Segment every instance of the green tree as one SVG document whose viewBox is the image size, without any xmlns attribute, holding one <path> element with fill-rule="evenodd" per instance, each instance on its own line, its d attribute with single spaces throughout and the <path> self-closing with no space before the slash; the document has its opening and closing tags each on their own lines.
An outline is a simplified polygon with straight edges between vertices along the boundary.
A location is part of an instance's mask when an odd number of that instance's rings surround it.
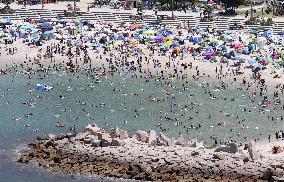
<svg viewBox="0 0 284 182">
<path fill-rule="evenodd" d="M 204 20 L 207 21 L 211 21 L 213 12 L 213 7 L 208 5 L 205 5 L 204 8 L 203 12 L 204 14 Z"/>
<path fill-rule="evenodd" d="M 2 0 L 2 4 L 3 3 L 7 6 L 15 1 L 13 0 Z"/>
<path fill-rule="evenodd" d="M 246 4 L 247 1 L 245 0 L 220 0 L 220 4 L 221 2 L 224 6 L 225 10 L 231 9 L 235 12 L 236 9 L 241 5 Z"/>
</svg>

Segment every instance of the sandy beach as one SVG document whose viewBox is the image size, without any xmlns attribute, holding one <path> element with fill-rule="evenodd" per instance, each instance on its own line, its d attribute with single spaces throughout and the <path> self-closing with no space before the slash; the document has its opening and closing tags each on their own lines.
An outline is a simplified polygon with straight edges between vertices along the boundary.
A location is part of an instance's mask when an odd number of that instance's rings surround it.
<svg viewBox="0 0 284 182">
<path fill-rule="evenodd" d="M 13 22 L 2 20 L 0 59 L 0 106 L 3 113 L 3 129 L 0 136 L 14 139 L 3 141 L 3 146 L 15 147 L 9 144 L 14 140 L 27 146 L 27 141 L 33 140 L 24 150 L 20 150 L 18 161 L 21 165 L 35 161 L 40 166 L 53 172 L 71 175 L 109 177 L 116 179 L 126 179 L 148 181 L 282 181 L 284 176 L 283 128 L 284 110 L 283 98 L 284 92 L 283 69 L 284 61 L 283 36 L 273 34 L 268 31 L 262 32 L 236 29 L 221 31 L 209 28 L 205 29 L 191 28 L 185 24 L 175 27 L 158 25 L 154 26 L 137 23 L 120 25 L 104 22 L 97 24 L 85 21 L 51 21 L 50 20 Z M 86 2 L 82 9 L 88 9 Z M 52 4 L 45 7 L 52 8 Z M 20 140 L 25 137 L 25 142 Z"/>
</svg>

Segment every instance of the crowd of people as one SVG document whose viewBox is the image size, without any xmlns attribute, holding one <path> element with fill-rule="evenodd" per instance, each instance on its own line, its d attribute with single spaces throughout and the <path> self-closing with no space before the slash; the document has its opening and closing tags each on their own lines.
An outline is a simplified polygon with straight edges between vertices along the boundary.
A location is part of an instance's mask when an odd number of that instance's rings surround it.
<svg viewBox="0 0 284 182">
<path fill-rule="evenodd" d="M 131 73 L 132 79 L 143 78 L 147 82 L 151 80 L 157 80 L 156 84 L 169 88 L 163 98 L 152 95 L 148 96 L 149 100 L 140 102 L 151 102 L 166 103 L 167 98 L 177 99 L 175 104 L 171 105 L 171 113 L 175 114 L 179 110 L 191 110 L 196 113 L 197 118 L 205 113 L 198 113 L 202 105 L 192 101 L 184 105 L 180 105 L 178 100 L 171 90 L 176 89 L 180 91 L 186 91 L 191 87 L 190 80 L 198 83 L 205 78 L 209 79 L 201 83 L 204 94 L 208 99 L 234 102 L 235 98 L 216 96 L 211 89 L 212 84 L 209 80 L 213 79 L 218 83 L 215 89 L 220 90 L 232 89 L 250 91 L 249 100 L 253 103 L 258 103 L 256 112 L 244 105 L 242 112 L 251 112 L 266 113 L 269 121 L 274 123 L 283 121 L 282 111 L 284 106 L 280 99 L 283 94 L 284 84 L 281 80 L 284 52 L 282 47 L 284 38 L 280 35 L 274 35 L 270 31 L 260 32 L 256 30 L 236 30 L 220 31 L 209 28 L 205 29 L 192 28 L 185 24 L 179 27 L 161 26 L 151 27 L 141 24 L 118 25 L 105 23 L 95 24 L 88 22 L 69 22 L 63 21 L 51 23 L 46 20 L 38 23 L 31 23 L 25 22 L 20 24 L 4 23 L 2 28 L 1 61 L 7 60 L 7 67 L 2 67 L 1 74 L 8 74 L 21 67 L 30 78 L 33 74 L 43 76 L 51 70 L 64 70 L 71 74 L 75 74 L 83 72 L 98 83 L 97 75 L 104 77 L 118 74 L 123 75 Z M 192 128 L 204 133 L 207 129 L 202 127 L 202 123 L 189 125 L 179 120 L 186 114 L 170 118 L 165 111 L 161 110 L 159 126 L 162 132 L 170 129 L 163 126 L 163 122 L 173 122 L 176 126 L 182 128 L 178 131 L 180 135 L 189 133 Z M 236 121 L 243 129 L 247 128 L 246 119 L 236 114 L 227 114 L 229 119 Z M 213 144 L 224 144 L 223 140 L 212 135 Z M 12 68 L 9 58 L 21 55 Z M 182 86 L 177 88 L 172 84 L 175 80 L 183 82 Z M 216 121 L 217 126 L 226 126 L 229 122 L 223 121 Z M 128 94 L 114 87 L 113 92 L 117 94 Z M 139 117 L 139 108 L 135 108 L 135 117 Z M 208 112 L 208 121 L 216 114 Z M 53 28 L 46 31 L 46 27 Z M 194 115 L 187 120 L 194 119 Z M 234 128 L 231 128 L 230 132 L 234 132 Z M 254 139 L 258 141 L 261 136 Z M 275 111 L 273 116 L 270 111 Z M 32 69 L 36 65 L 38 69 Z M 138 93 L 132 95 L 138 97 Z M 278 140 L 280 136 L 275 134 Z M 245 135 L 244 140 L 248 139 Z"/>
</svg>

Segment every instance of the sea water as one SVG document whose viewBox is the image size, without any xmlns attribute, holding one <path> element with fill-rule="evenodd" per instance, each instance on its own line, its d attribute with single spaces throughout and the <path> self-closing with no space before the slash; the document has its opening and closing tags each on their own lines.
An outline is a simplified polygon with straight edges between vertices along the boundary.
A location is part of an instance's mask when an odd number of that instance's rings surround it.
<svg viewBox="0 0 284 182">
<path fill-rule="evenodd" d="M 176 138 L 180 135 L 187 139 L 196 138 L 208 145 L 212 145 L 214 141 L 209 138 L 214 136 L 221 140 L 227 141 L 232 139 L 242 143 L 245 136 L 249 139 L 264 138 L 282 128 L 282 121 L 272 122 L 271 116 L 280 117 L 282 111 L 274 111 L 268 107 L 266 113 L 257 112 L 261 108 L 257 103 L 263 99 L 259 95 L 254 103 L 249 100 L 250 91 L 254 90 L 254 86 L 248 89 L 237 90 L 235 85 L 224 90 L 219 89 L 221 84 L 217 81 L 206 78 L 201 78 L 197 81 L 191 80 L 184 81 L 178 80 L 168 80 L 170 85 L 160 81 L 158 77 L 151 79 L 133 78 L 129 75 L 109 75 L 93 79 L 82 73 L 71 75 L 61 71 L 44 77 L 32 76 L 29 80 L 27 75 L 18 72 L 0 76 L 0 110 L 1 114 L 0 121 L 0 181 L 27 181 L 31 182 L 48 181 L 92 181 L 92 179 L 66 176 L 51 173 L 31 165 L 16 164 L 16 151 L 19 150 L 37 136 L 45 136 L 49 133 L 65 133 L 75 126 L 77 131 L 82 131 L 88 123 L 94 123 L 108 131 L 115 126 L 128 131 L 131 136 L 136 130 L 146 130 L 153 129 L 160 133 L 162 127 L 163 131 L 167 136 Z M 48 91 L 39 91 L 36 87 L 36 83 L 43 83 L 55 88 Z M 203 90 L 205 86 L 215 96 L 213 98 Z M 56 128 L 58 122 L 66 124 L 64 128 Z M 246 119 L 242 122 L 247 128 L 242 129 L 238 120 Z M 243 112 L 244 107 L 252 112 Z M 226 122 L 224 127 L 217 124 Z M 188 88 L 183 90 L 182 83 Z M 27 113 L 33 113 L 26 118 Z M 164 117 L 171 118 L 165 121 Z M 206 86 L 207 81 L 211 86 Z M 202 128 L 196 128 L 200 124 Z"/>
</svg>

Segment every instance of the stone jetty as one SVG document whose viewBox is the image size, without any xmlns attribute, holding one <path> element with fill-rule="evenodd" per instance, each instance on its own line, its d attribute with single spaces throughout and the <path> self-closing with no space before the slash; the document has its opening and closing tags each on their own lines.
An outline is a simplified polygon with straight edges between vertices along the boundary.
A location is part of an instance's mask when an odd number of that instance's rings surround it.
<svg viewBox="0 0 284 182">
<path fill-rule="evenodd" d="M 67 174 L 92 175 L 99 175 L 103 177 L 110 177 L 151 181 L 278 181 L 283 179 L 284 171 L 284 163 L 273 160 L 268 156 L 264 156 L 256 150 L 252 142 L 245 146 L 239 146 L 234 143 L 230 143 L 225 146 L 214 148 L 207 148 L 195 140 L 186 141 L 182 136 L 177 139 L 171 139 L 162 133 L 157 134 L 154 130 L 144 131 L 138 130 L 134 135 L 130 137 L 127 131 L 123 131 L 116 127 L 109 133 L 100 128 L 95 124 L 89 124 L 82 133 L 61 135 L 50 135 L 45 138 L 38 138 L 29 145 L 29 149 L 22 150 L 18 162 L 27 163 L 30 161 L 36 161 L 39 166 L 50 169 L 55 172 L 59 172 Z"/>
</svg>

